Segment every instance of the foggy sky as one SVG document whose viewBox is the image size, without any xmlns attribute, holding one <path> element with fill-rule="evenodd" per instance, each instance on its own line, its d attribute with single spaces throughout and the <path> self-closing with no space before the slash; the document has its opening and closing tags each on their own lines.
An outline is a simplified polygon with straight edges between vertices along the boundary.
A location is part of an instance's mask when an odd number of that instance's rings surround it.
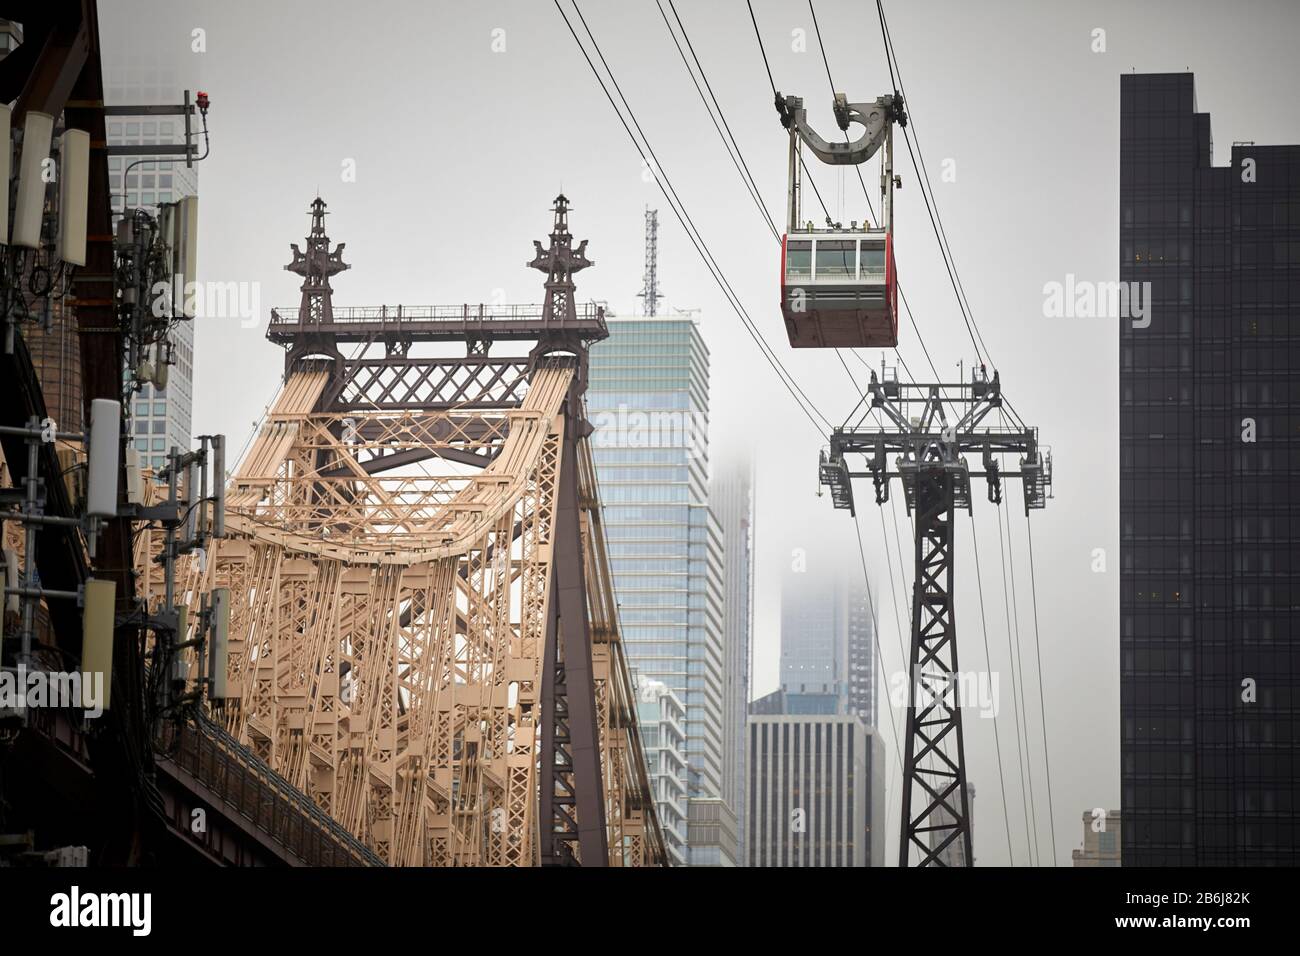
<svg viewBox="0 0 1300 956">
<path fill-rule="evenodd" d="M 757 460 L 755 697 L 777 685 L 780 577 L 796 548 L 808 553 L 811 574 L 832 564 L 860 565 L 851 519 L 816 494 L 816 454 L 824 442 L 763 362 L 649 177 L 551 2 L 154 2 L 101 0 L 106 57 L 156 44 L 190 57 L 194 83 L 211 94 L 211 157 L 200 165 L 200 281 L 261 283 L 257 328 L 227 318 L 198 321 L 193 434 L 224 432 L 238 448 L 278 386 L 283 353 L 262 338 L 272 305 L 297 305 L 299 279 L 281 268 L 307 229 L 307 206 L 318 191 L 329 205 L 328 230 L 354 268 L 333 280 L 338 305 L 541 301 L 541 277 L 524 265 L 549 229 L 551 200 L 562 189 L 572 201 L 571 227 L 597 266 L 579 275 L 579 294 L 631 314 L 641 285 L 643 208 L 659 208 L 659 278 L 669 308 L 697 308 L 711 355 L 712 457 L 748 450 Z M 1117 333 L 1112 320 L 1044 318 L 1045 282 L 1117 280 L 1119 74 L 1193 70 L 1199 110 L 1210 112 L 1218 163 L 1234 140 L 1297 143 L 1300 7 L 1279 3 L 891 3 L 885 5 L 914 123 L 966 294 L 1010 401 L 1055 452 L 1055 501 L 1033 517 L 1038 614 L 1058 863 L 1068 866 L 1085 808 L 1118 808 Z M 665 171 L 750 314 L 817 407 L 837 424 L 854 407 L 855 389 L 833 353 L 788 349 L 778 306 L 779 254 L 697 97 L 653 0 L 578 0 Z M 782 221 L 786 146 L 744 3 L 677 0 L 677 8 L 772 216 Z M 1002 674 L 999 718 L 1013 859 L 1027 863 L 995 513 L 977 481 L 973 493 L 991 662 L 986 662 L 969 518 L 958 515 L 957 606 L 961 667 Z M 947 382 L 973 357 L 901 138 L 897 139 L 896 254 L 901 281 L 935 366 Z M 803 96 L 822 135 L 834 132 L 827 81 L 805 2 L 754 0 L 778 88 Z M 908 622 L 892 535 L 896 519 L 909 566 L 909 529 L 900 499 L 879 515 L 866 482 L 856 490 L 887 675 L 898 671 Z M 873 4 L 820 0 L 816 7 L 836 85 L 856 101 L 891 92 Z M 1025 521 L 1016 484 L 1008 489 L 1030 750 L 1041 860 L 1051 860 Z M 966 712 L 967 765 L 975 788 L 975 855 L 981 865 L 1009 862 L 992 722 Z M 855 175 L 820 166 L 813 173 L 833 215 L 860 220 L 865 212 Z M 897 859 L 898 758 L 884 708 L 880 729 L 891 768 L 888 860 Z M 919 380 L 932 378 L 915 334 L 904 318 L 899 352 Z M 206 30 L 206 53 L 189 53 L 194 28 Z M 1106 53 L 1091 52 L 1094 28 L 1106 30 Z M 807 52 L 792 50 L 793 30 L 807 31 Z M 356 160 L 356 182 L 340 181 L 345 160 Z M 1096 548 L 1105 549 L 1107 572 L 1092 572 Z M 955 183 L 940 178 L 946 159 L 955 160 Z M 862 169 L 874 197 L 875 162 Z M 847 360 L 860 385 L 866 369 Z"/>
</svg>

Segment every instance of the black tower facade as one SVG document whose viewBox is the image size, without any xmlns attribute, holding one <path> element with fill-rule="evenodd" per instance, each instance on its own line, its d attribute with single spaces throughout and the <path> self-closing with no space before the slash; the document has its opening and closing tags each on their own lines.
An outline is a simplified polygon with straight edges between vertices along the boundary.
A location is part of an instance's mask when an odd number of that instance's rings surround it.
<svg viewBox="0 0 1300 956">
<path fill-rule="evenodd" d="M 1196 111 L 1193 75 L 1188 73 L 1121 76 L 1120 284 L 1151 282 L 1146 316 L 1120 319 L 1121 755 L 1124 866 L 1289 865 L 1300 863 L 1300 540 L 1300 208 L 1300 147 L 1233 144 L 1230 166 L 1213 167 L 1210 116 Z"/>
</svg>

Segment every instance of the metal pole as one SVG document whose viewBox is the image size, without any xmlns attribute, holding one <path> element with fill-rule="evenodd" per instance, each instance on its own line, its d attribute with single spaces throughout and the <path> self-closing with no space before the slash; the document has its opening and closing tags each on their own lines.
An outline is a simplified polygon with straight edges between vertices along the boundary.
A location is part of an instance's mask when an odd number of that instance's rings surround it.
<svg viewBox="0 0 1300 956">
<path fill-rule="evenodd" d="M 891 123 L 886 134 L 884 153 L 882 159 L 882 177 L 881 188 L 882 192 L 883 220 L 881 224 L 887 233 L 892 235 L 893 229 L 893 156 L 892 148 L 893 138 L 893 124 Z"/>
<path fill-rule="evenodd" d="M 24 517 L 34 518 L 40 510 L 38 497 L 39 477 L 38 472 L 40 436 L 40 420 L 34 416 L 29 419 L 30 432 L 27 438 L 28 450 L 27 473 L 25 477 L 25 496 Z M 29 521 L 24 525 L 24 564 L 23 587 L 26 592 L 35 591 L 37 584 L 35 569 L 36 523 Z M 29 593 L 22 596 L 21 645 L 20 664 L 27 665 L 31 660 L 31 651 L 34 634 L 34 599 Z"/>
<path fill-rule="evenodd" d="M 789 134 L 789 160 L 788 227 L 787 233 L 797 231 L 801 211 L 799 194 L 800 190 L 799 175 L 799 138 L 795 128 L 792 124 Z"/>
</svg>

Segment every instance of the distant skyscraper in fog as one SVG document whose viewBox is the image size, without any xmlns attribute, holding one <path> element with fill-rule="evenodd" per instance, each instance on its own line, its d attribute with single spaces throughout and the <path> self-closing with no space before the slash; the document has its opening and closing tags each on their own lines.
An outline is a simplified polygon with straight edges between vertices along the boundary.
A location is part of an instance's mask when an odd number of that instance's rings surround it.
<svg viewBox="0 0 1300 956">
<path fill-rule="evenodd" d="M 803 572 L 786 572 L 782 588 L 780 681 L 789 713 L 850 713 L 860 716 L 870 726 L 875 726 L 877 686 L 872 622 L 865 588 L 838 570 L 809 569 Z"/>
</svg>

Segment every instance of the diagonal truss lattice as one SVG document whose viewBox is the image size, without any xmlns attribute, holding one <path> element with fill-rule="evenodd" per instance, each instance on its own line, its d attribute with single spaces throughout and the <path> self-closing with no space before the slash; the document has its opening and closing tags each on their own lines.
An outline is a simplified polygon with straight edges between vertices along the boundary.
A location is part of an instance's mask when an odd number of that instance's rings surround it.
<svg viewBox="0 0 1300 956">
<path fill-rule="evenodd" d="M 553 329 L 537 310 L 500 319 L 516 331 L 534 326 L 539 345 L 523 359 L 487 359 L 484 337 L 473 338 L 465 357 L 412 358 L 408 341 L 383 340 L 383 357 L 345 361 L 334 345 L 355 332 L 366 347 L 376 344 L 372 332 L 345 331 L 336 310 L 306 301 L 319 293 L 306 282 L 302 316 L 331 316 L 302 322 L 316 357 L 289 352 L 287 380 L 227 487 L 227 535 L 191 565 L 181 594 L 193 606 L 204 591 L 226 586 L 232 593 L 226 699 L 211 706 L 226 728 L 392 865 L 522 866 L 566 861 L 594 865 L 659 865 L 667 859 L 654 809 L 618 620 L 582 395 L 587 354 L 569 337 L 554 350 L 542 347 Z M 137 550 L 147 587 L 156 592 L 158 574 L 146 558 L 157 545 L 143 535 Z M 587 739 L 570 725 L 581 714 L 589 715 Z M 583 325 L 567 302 L 567 329 Z"/>
</svg>

